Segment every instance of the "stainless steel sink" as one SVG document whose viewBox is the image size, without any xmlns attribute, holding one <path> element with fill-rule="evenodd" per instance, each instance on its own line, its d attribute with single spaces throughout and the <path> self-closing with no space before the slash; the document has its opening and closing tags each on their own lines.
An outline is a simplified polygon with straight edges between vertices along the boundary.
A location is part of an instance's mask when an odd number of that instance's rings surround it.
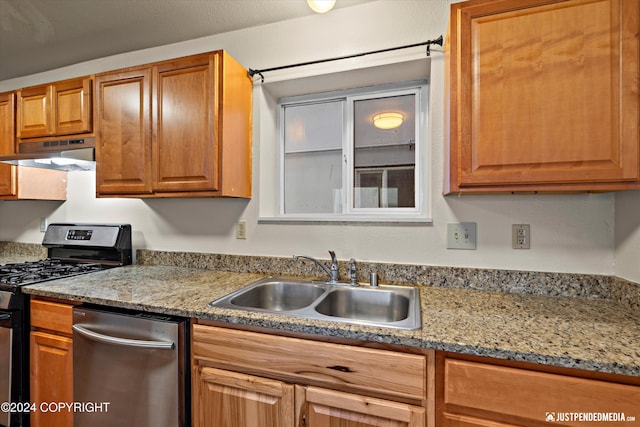
<svg viewBox="0 0 640 427">
<path fill-rule="evenodd" d="M 410 295 L 403 295 L 397 290 L 383 290 L 372 288 L 341 288 L 330 291 L 316 306 L 315 310 L 320 313 L 329 316 L 356 319 L 377 322 L 396 322 L 404 320 L 409 316 Z"/>
<path fill-rule="evenodd" d="M 334 284 L 295 279 L 267 277 L 238 290 L 210 303 L 210 306 L 276 314 L 282 314 L 307 319 L 333 321 L 402 329 L 418 329 L 421 325 L 419 293 L 417 288 L 409 286 L 396 286 L 382 285 L 375 287 L 363 286 L 351 286 L 347 284 Z"/>
<path fill-rule="evenodd" d="M 297 282 L 292 282 L 274 281 L 272 282 L 262 283 L 255 285 L 234 297 L 230 299 L 230 304 L 239 307 L 244 307 L 274 311 L 287 311 L 300 309 L 308 306 L 324 293 L 325 289 L 317 285 Z"/>
</svg>

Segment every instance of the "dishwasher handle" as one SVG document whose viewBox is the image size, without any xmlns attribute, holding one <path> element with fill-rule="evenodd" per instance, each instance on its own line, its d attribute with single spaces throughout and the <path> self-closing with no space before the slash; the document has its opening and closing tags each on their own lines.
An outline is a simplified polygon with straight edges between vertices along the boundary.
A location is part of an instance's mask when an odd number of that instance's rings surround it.
<svg viewBox="0 0 640 427">
<path fill-rule="evenodd" d="M 90 330 L 75 323 L 72 327 L 73 331 L 89 339 L 99 342 L 107 344 L 130 347 L 150 349 L 173 350 L 175 347 L 175 343 L 166 341 L 153 341 L 129 339 L 111 336 L 98 333 Z"/>
</svg>

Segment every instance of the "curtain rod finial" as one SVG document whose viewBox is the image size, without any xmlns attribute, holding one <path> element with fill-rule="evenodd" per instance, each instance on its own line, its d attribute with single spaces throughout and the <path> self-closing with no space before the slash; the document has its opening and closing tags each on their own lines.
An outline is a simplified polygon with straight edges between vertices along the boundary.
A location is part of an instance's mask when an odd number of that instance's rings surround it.
<svg viewBox="0 0 640 427">
<path fill-rule="evenodd" d="M 248 70 L 248 74 L 250 78 L 252 78 L 257 74 L 261 79 L 261 83 L 264 83 L 264 77 L 261 71 L 260 70 L 256 70 L 249 68 Z"/>
</svg>

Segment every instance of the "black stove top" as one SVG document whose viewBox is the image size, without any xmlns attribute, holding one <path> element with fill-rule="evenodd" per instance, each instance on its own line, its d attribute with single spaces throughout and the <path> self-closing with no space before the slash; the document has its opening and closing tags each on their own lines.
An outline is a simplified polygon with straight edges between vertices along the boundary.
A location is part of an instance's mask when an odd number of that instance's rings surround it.
<svg viewBox="0 0 640 427">
<path fill-rule="evenodd" d="M 37 261 L 12 264 L 8 264 L 0 266 L 0 285 L 5 285 L 2 287 L 14 287 L 46 281 L 90 272 L 99 271 L 110 267 L 103 264 L 91 263 L 66 262 L 62 260 L 54 259 L 46 259 Z"/>
<path fill-rule="evenodd" d="M 42 243 L 47 249 L 47 259 L 37 261 L 0 265 L 0 308 L 5 308 L 11 304 L 6 295 L 2 296 L 2 292 L 9 292 L 14 295 L 21 293 L 20 286 L 43 282 L 103 270 L 114 267 L 130 264 L 132 259 L 131 228 L 128 224 L 57 224 L 49 224 Z"/>
</svg>

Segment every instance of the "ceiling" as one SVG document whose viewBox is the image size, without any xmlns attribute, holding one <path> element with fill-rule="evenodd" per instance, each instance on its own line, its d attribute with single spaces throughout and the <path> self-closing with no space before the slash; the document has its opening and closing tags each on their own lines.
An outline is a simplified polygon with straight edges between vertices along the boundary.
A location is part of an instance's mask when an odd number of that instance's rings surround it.
<svg viewBox="0 0 640 427">
<path fill-rule="evenodd" d="M 183 41 L 315 14 L 307 5 L 305 0 L 0 0 L 0 81 L 36 73 L 106 56 Z M 368 2 L 373 0 L 337 0 L 334 10 Z"/>
</svg>

